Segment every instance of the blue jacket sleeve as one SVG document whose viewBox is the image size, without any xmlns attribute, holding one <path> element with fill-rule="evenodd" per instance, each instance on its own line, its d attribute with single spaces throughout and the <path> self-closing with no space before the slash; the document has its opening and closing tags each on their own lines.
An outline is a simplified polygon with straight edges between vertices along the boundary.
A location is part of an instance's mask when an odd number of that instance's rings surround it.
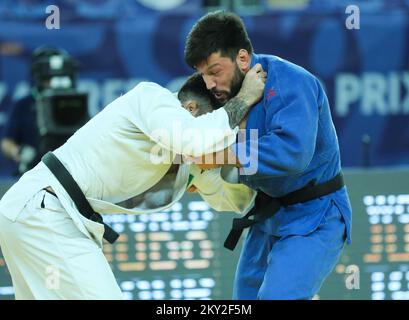
<svg viewBox="0 0 409 320">
<path fill-rule="evenodd" d="M 232 147 L 242 165 L 240 180 L 251 184 L 258 180 L 273 177 L 293 175 L 305 170 L 313 157 L 318 127 L 319 112 L 318 99 L 318 80 L 301 68 L 294 66 L 282 66 L 270 71 L 272 79 L 267 79 L 266 94 L 263 101 L 266 115 L 265 120 L 266 134 L 257 138 L 257 141 L 249 139 L 239 142 Z M 276 94 L 271 96 L 272 85 Z"/>
</svg>

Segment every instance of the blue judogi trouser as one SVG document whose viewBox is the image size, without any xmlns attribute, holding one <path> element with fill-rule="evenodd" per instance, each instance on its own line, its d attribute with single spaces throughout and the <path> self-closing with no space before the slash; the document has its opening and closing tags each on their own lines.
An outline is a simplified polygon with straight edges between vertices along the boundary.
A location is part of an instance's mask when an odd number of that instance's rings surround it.
<svg viewBox="0 0 409 320">
<path fill-rule="evenodd" d="M 326 277 L 331 273 L 341 254 L 346 238 L 346 224 L 338 206 L 331 202 L 318 226 L 312 230 L 308 230 L 306 234 L 290 234 L 279 237 L 272 235 L 266 227 L 267 220 L 251 227 L 245 240 L 236 273 L 233 295 L 233 299 L 264 299 L 268 300 L 283 299 L 310 299 L 317 293 Z"/>
</svg>

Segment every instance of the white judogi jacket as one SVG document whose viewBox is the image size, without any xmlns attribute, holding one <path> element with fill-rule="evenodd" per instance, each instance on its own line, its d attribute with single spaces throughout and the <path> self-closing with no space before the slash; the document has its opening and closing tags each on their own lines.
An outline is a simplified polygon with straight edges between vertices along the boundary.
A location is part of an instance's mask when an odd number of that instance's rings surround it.
<svg viewBox="0 0 409 320">
<path fill-rule="evenodd" d="M 237 131 L 230 128 L 227 113 L 223 108 L 196 118 L 183 108 L 177 98 L 168 90 L 156 84 L 144 82 L 112 102 L 78 131 L 62 146 L 53 152 L 65 166 L 78 184 L 95 211 L 104 214 L 124 213 L 133 214 L 140 214 L 160 211 L 171 206 L 182 197 L 188 184 L 189 174 L 193 176 L 193 183 L 197 186 L 203 198 L 216 210 L 243 213 L 249 210 L 253 203 L 256 193 L 244 185 L 235 183 L 237 173 L 234 167 L 201 172 L 195 165 L 181 164 L 176 175 L 166 174 L 177 154 L 195 156 L 222 150 L 234 142 Z M 18 182 L 9 189 L 0 202 L 0 213 L 14 221 L 29 199 L 40 190 L 48 186 L 52 187 L 63 206 L 81 231 L 101 245 L 102 241 L 103 226 L 82 216 L 62 186 L 41 161 L 37 166 L 22 176 Z"/>
</svg>

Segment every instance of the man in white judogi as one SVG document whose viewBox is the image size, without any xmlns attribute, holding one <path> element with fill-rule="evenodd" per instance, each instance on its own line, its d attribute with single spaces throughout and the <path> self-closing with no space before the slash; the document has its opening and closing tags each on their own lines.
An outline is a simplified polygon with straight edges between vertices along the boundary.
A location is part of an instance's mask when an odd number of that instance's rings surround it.
<svg viewBox="0 0 409 320">
<path fill-rule="evenodd" d="M 180 199 L 187 187 L 189 172 L 196 176 L 195 184 L 199 190 L 206 190 L 201 195 L 217 209 L 231 208 L 234 212 L 245 212 L 254 200 L 254 191 L 233 187 L 230 206 L 225 203 L 218 208 L 216 194 L 230 192 L 228 179 L 221 181 L 219 171 L 204 174 L 183 164 L 178 167 L 177 173 L 172 172 L 172 162 L 177 154 L 195 157 L 224 149 L 234 142 L 238 125 L 253 104 L 260 99 L 264 88 L 265 74 L 258 64 L 247 76 L 238 95 L 222 108 L 194 119 L 188 111 L 180 107 L 180 103 L 171 92 L 153 83 L 142 83 L 110 104 L 78 131 L 61 147 L 53 152 L 69 171 L 96 212 L 105 214 L 124 213 L 136 214 L 154 212 L 167 208 Z M 85 218 L 78 210 L 70 197 L 60 183 L 42 162 L 25 174 L 0 200 L 0 245 L 12 277 L 16 299 L 122 299 L 122 294 L 102 251 L 103 225 Z M 47 277 L 51 269 L 59 271 L 59 288 L 47 286 Z M 54 191 L 56 197 L 43 189 Z M 239 198 L 233 192 L 242 192 Z M 187 130 L 194 135 L 186 135 Z"/>
</svg>

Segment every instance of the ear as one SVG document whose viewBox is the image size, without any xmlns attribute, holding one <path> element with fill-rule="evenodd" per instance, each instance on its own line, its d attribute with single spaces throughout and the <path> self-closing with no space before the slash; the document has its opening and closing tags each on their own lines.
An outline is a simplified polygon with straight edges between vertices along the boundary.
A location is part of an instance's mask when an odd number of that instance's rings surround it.
<svg viewBox="0 0 409 320">
<path fill-rule="evenodd" d="M 186 102 L 185 109 L 187 109 L 194 117 L 195 115 L 198 111 L 198 107 L 196 101 L 190 100 Z"/>
<path fill-rule="evenodd" d="M 240 69 L 244 72 L 248 71 L 250 67 L 251 61 L 251 57 L 247 50 L 245 49 L 240 49 L 236 57 L 236 62 Z"/>
</svg>

